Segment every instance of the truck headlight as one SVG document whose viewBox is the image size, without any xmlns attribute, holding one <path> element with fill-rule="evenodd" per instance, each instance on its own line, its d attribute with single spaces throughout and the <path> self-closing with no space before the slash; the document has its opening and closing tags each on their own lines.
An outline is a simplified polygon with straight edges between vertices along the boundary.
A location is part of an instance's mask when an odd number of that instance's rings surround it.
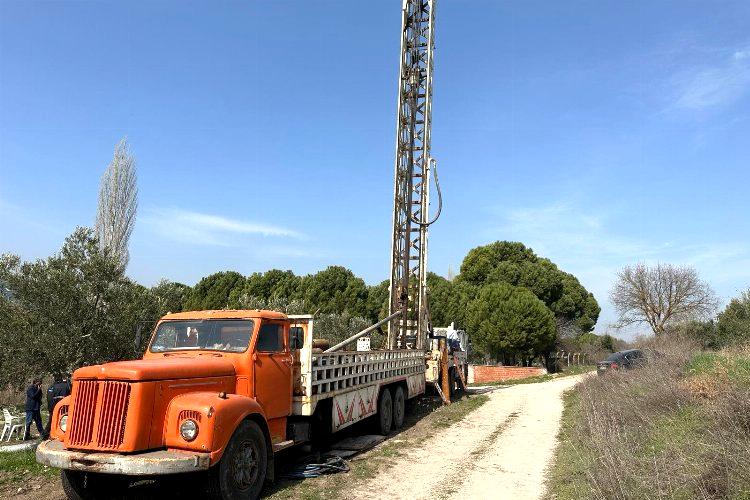
<svg viewBox="0 0 750 500">
<path fill-rule="evenodd" d="M 197 437 L 198 433 L 198 425 L 196 421 L 191 419 L 188 419 L 183 421 L 180 425 L 180 434 L 183 439 L 188 442 L 193 441 Z"/>
<path fill-rule="evenodd" d="M 59 427 L 62 432 L 66 432 L 67 426 L 68 415 L 66 414 L 61 417 L 60 418 L 59 423 Z"/>
</svg>

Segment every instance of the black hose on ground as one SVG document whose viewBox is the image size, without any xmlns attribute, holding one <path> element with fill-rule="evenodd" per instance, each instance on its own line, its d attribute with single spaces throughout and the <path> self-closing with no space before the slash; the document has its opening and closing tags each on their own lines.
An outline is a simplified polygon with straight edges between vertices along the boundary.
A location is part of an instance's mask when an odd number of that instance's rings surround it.
<svg viewBox="0 0 750 500">
<path fill-rule="evenodd" d="M 281 474 L 281 477 L 285 479 L 304 479 L 317 477 L 321 475 L 342 472 L 349 472 L 350 468 L 342 458 L 334 455 L 326 460 L 324 463 L 316 463 L 300 464 L 291 467 Z"/>
</svg>

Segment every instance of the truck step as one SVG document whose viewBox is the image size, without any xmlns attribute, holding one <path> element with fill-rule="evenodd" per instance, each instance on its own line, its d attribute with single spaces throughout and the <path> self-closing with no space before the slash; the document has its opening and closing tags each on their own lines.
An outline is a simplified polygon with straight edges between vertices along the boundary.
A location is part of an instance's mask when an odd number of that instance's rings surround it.
<svg viewBox="0 0 750 500">
<path fill-rule="evenodd" d="M 284 441 L 274 444 L 273 445 L 273 449 L 274 453 L 275 453 L 290 447 L 294 445 L 295 444 L 293 440 L 286 440 L 288 441 Z"/>
</svg>

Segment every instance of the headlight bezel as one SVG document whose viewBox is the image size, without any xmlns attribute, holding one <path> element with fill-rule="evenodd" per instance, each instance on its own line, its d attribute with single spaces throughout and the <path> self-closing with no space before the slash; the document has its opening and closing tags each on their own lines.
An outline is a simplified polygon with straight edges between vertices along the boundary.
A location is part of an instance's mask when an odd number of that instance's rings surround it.
<svg viewBox="0 0 750 500">
<path fill-rule="evenodd" d="M 65 433 L 67 429 L 68 413 L 61 415 L 58 421 L 58 428 L 59 428 L 61 432 Z"/>
<path fill-rule="evenodd" d="M 197 421 L 191 418 L 180 421 L 179 429 L 180 437 L 187 442 L 191 442 L 195 440 L 199 433 L 199 425 Z"/>
</svg>

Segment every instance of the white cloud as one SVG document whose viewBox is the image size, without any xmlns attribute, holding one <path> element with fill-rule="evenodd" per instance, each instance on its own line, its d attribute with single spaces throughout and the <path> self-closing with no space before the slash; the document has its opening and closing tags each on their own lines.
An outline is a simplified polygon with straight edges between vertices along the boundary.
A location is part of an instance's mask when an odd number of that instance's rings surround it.
<svg viewBox="0 0 750 500">
<path fill-rule="evenodd" d="M 266 237 L 301 239 L 305 237 L 302 233 L 286 228 L 278 226 L 229 218 L 222 216 L 178 209 L 170 209 L 159 208 L 148 211 L 142 220 L 161 235 L 168 238 L 200 245 L 225 246 L 233 246 L 239 243 L 236 237 L 251 235 Z"/>
<path fill-rule="evenodd" d="M 585 209 L 578 204 L 569 201 L 547 205 L 493 211 L 501 222 L 489 230 L 488 238 L 520 241 L 532 248 L 538 255 L 549 258 L 565 271 L 576 275 L 584 286 L 595 295 L 603 311 L 596 329 L 603 332 L 618 319 L 609 301 L 608 295 L 618 271 L 626 265 L 642 262 L 653 264 L 659 262 L 694 266 L 705 279 L 714 286 L 722 299 L 726 301 L 750 282 L 750 250 L 747 245 L 735 243 L 711 243 L 679 244 L 666 240 L 656 241 L 617 232 L 618 218 L 625 215 L 591 208 Z M 638 330 L 627 330 L 619 334 L 631 339 Z"/>
<path fill-rule="evenodd" d="M 724 56 L 724 60 L 714 65 L 706 66 L 681 73 L 674 80 L 676 91 L 675 107 L 686 109 L 702 109 L 730 103 L 740 98 L 750 90 L 750 49 L 735 50 L 730 57 Z"/>
</svg>

